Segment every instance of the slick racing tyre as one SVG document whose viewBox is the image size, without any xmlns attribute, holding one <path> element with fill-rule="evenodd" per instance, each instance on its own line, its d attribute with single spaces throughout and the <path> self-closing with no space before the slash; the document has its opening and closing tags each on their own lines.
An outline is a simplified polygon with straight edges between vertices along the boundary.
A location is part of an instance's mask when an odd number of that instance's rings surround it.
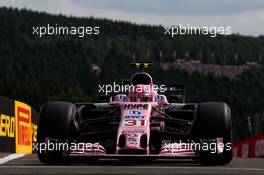
<svg viewBox="0 0 264 175">
<path fill-rule="evenodd" d="M 71 139 L 75 133 L 75 130 L 73 117 L 75 116 L 76 110 L 75 106 L 73 104 L 65 102 L 48 102 L 42 106 L 40 113 L 39 125 L 38 126 L 38 145 L 43 144 L 41 149 L 46 148 L 46 150 L 40 150 L 40 145 L 38 151 L 38 157 L 41 162 L 48 164 L 66 164 L 70 162 L 68 155 L 69 149 L 64 147 L 56 148 L 54 144 L 58 143 L 68 144 Z"/>
<path fill-rule="evenodd" d="M 198 141 L 199 139 L 201 144 L 203 144 L 205 140 L 208 144 L 212 144 L 212 139 L 215 145 L 215 150 L 209 150 L 200 149 L 199 154 L 200 156 L 198 160 L 202 165 L 222 165 L 230 163 L 232 159 L 232 138 L 231 129 L 232 131 L 231 122 L 231 112 L 230 108 L 226 103 L 216 102 L 207 102 L 198 104 L 197 112 L 195 121 L 193 129 L 193 133 Z M 217 153 L 216 138 L 221 139 L 221 142 L 224 146 L 221 153 Z"/>
</svg>

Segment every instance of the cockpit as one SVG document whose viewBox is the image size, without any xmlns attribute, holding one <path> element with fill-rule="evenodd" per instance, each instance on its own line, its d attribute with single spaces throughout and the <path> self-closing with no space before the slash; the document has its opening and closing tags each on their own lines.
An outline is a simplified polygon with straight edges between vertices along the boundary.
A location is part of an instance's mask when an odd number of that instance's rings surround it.
<svg viewBox="0 0 264 175">
<path fill-rule="evenodd" d="M 137 73 L 132 76 L 131 81 L 133 85 L 150 85 L 154 84 L 152 82 L 152 77 L 148 74 L 144 72 L 145 73 Z"/>
<path fill-rule="evenodd" d="M 116 96 L 114 101 L 117 102 L 157 102 L 161 105 L 167 105 L 168 103 L 165 95 L 159 95 L 155 89 L 153 83 L 152 78 L 148 73 L 144 72 L 140 72 L 135 74 L 131 77 L 131 83 L 128 94 L 120 94 Z"/>
</svg>

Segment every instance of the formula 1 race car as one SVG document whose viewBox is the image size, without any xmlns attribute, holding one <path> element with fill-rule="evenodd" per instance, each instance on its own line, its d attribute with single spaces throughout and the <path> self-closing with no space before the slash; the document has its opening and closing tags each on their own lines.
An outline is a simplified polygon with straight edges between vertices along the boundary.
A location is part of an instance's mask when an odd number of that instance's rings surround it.
<svg viewBox="0 0 264 175">
<path fill-rule="evenodd" d="M 184 103 L 184 86 L 164 86 L 163 91 L 155 89 L 152 78 L 149 74 L 145 72 L 145 68 L 150 67 L 151 64 L 134 63 L 133 66 L 138 67 L 140 71 L 131 76 L 129 85 L 129 89 L 126 93 L 110 94 L 108 102 L 100 103 L 90 103 L 74 104 L 67 102 L 54 101 L 45 103 L 41 108 L 38 129 L 38 156 L 40 161 L 47 164 L 65 164 L 70 162 L 74 158 L 82 157 L 91 160 L 96 160 L 112 158 L 123 160 L 140 158 L 147 160 L 185 158 L 193 159 L 203 165 L 221 165 L 228 164 L 232 159 L 231 126 L 231 112 L 229 107 L 226 103 L 220 102 Z"/>
</svg>

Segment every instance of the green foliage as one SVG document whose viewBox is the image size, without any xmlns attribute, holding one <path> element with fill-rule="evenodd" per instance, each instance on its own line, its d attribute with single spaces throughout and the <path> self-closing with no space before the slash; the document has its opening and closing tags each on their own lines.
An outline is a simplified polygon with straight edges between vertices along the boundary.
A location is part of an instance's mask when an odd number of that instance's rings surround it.
<svg viewBox="0 0 264 175">
<path fill-rule="evenodd" d="M 53 101 L 69 101 L 74 103 L 87 102 L 91 100 L 90 97 L 87 96 L 82 89 L 78 86 L 76 87 L 68 89 L 65 93 L 64 91 L 60 92 L 57 94 L 51 97 L 48 97 L 48 100 Z"/>
</svg>

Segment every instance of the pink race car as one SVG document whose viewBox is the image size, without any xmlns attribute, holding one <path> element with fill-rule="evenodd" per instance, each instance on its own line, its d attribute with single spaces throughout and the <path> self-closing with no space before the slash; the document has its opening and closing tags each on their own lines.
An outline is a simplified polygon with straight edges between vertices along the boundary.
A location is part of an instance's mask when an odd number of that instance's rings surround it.
<svg viewBox="0 0 264 175">
<path fill-rule="evenodd" d="M 151 66 L 151 64 L 134 63 L 132 65 L 141 69 L 131 77 L 128 92 L 113 95 L 109 97 L 109 101 L 105 103 L 89 103 L 75 104 L 57 101 L 44 104 L 41 109 L 38 130 L 38 141 L 37 145 L 32 145 L 37 149 L 39 160 L 44 163 L 51 164 L 64 164 L 69 163 L 72 158 L 85 157 L 89 160 L 97 160 L 110 158 L 120 159 L 122 160 L 135 158 L 154 159 L 163 159 L 190 158 L 204 165 L 221 165 L 229 163 L 232 159 L 231 126 L 231 112 L 229 107 L 226 103 L 218 102 L 188 103 L 184 103 L 184 90 L 183 86 L 164 86 L 163 91 L 155 88 L 152 78 L 144 69 Z"/>
</svg>

